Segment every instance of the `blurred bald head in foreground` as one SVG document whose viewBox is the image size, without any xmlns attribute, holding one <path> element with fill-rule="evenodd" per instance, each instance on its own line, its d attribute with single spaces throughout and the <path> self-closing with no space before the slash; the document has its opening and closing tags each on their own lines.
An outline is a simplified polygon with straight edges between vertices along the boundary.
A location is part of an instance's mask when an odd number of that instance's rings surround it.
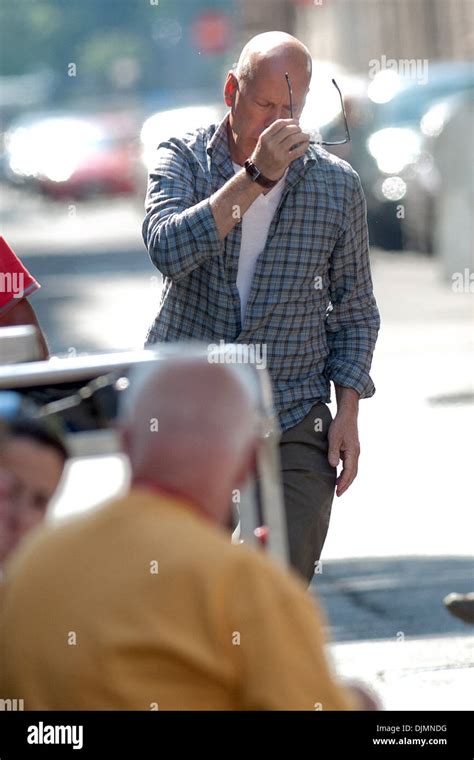
<svg viewBox="0 0 474 760">
<path fill-rule="evenodd" d="M 229 524 L 232 491 L 245 481 L 253 469 L 257 442 L 255 412 L 248 391 L 234 370 L 196 358 L 171 361 L 162 366 L 158 364 L 142 365 L 133 376 L 121 419 L 124 448 L 130 460 L 133 482 L 147 483 L 181 495 L 195 504 L 197 508 L 213 520 L 221 524 Z"/>
</svg>

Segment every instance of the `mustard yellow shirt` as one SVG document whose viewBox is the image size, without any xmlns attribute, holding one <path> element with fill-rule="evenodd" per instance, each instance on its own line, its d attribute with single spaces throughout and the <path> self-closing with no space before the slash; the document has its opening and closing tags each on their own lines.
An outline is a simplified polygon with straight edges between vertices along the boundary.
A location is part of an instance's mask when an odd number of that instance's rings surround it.
<svg viewBox="0 0 474 760">
<path fill-rule="evenodd" d="M 321 617 L 304 587 L 294 575 L 279 568 L 261 552 L 242 545 L 232 547 L 228 534 L 215 526 L 178 499 L 135 488 L 127 497 L 52 528 L 43 528 L 24 545 L 7 568 L 0 621 L 0 698 L 22 698 L 28 710 L 92 710 L 96 709 L 179 710 L 249 710 L 335 710 L 352 708 L 351 698 L 334 679 L 324 655 Z"/>
</svg>

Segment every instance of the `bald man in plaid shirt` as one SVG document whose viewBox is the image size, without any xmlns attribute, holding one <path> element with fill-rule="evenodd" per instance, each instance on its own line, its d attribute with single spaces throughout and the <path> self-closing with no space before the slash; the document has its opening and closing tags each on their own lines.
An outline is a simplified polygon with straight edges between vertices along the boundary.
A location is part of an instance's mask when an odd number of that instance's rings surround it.
<svg viewBox="0 0 474 760">
<path fill-rule="evenodd" d="M 148 334 L 147 343 L 196 339 L 214 344 L 224 341 L 258 346 L 270 373 L 282 431 L 280 450 L 291 563 L 310 583 L 326 537 L 334 493 L 342 496 L 356 476 L 359 451 L 357 420 L 359 399 L 372 396 L 375 389 L 369 373 L 379 326 L 379 315 L 373 292 L 369 260 L 365 200 L 358 175 L 348 164 L 311 143 L 298 124 L 311 79 L 311 57 L 306 47 L 292 36 L 273 31 L 253 38 L 243 49 L 236 70 L 227 74 L 223 96 L 230 111 L 221 123 L 159 144 L 155 166 L 149 178 L 143 236 L 152 261 L 165 278 L 158 314 Z M 338 411 L 333 421 L 328 406 L 331 380 L 335 387 Z M 292 82 L 293 100 L 290 104 L 286 73 Z M 338 478 L 336 468 L 342 459 L 342 469 Z"/>
</svg>

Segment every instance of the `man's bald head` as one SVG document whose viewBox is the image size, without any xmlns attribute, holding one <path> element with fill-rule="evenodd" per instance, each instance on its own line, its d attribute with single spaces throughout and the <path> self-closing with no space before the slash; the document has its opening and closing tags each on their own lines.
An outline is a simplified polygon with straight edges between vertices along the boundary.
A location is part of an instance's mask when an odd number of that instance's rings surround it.
<svg viewBox="0 0 474 760">
<path fill-rule="evenodd" d="M 255 36 L 244 47 L 240 55 L 235 72 L 238 79 L 244 82 L 252 81 L 258 74 L 263 64 L 280 64 L 289 68 L 296 67 L 307 75 L 308 85 L 311 78 L 312 66 L 312 59 L 309 50 L 301 41 L 289 34 L 277 31 L 263 33 Z"/>
<path fill-rule="evenodd" d="M 230 109 L 228 124 L 228 139 L 230 153 L 233 161 L 243 166 L 246 159 L 251 157 L 263 132 L 277 120 L 293 118 L 298 121 L 303 111 L 310 84 L 312 61 L 309 51 L 304 44 L 291 35 L 281 32 L 267 32 L 253 37 L 244 47 L 235 68 L 227 73 L 224 88 L 224 101 Z M 286 75 L 287 73 L 291 84 L 291 98 Z"/>
<path fill-rule="evenodd" d="M 133 478 L 147 481 L 183 494 L 219 523 L 227 521 L 232 489 L 238 487 L 251 469 L 256 446 L 255 415 L 249 394 L 233 369 L 217 364 L 211 364 L 204 358 L 170 360 L 146 365 L 131 375 L 131 387 L 121 422 L 124 433 L 125 447 L 130 459 Z"/>
</svg>

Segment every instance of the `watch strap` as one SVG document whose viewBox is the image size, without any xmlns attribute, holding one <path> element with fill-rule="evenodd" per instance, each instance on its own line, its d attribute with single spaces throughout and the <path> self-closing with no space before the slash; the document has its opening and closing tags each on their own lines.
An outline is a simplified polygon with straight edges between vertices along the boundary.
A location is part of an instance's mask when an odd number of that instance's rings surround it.
<svg viewBox="0 0 474 760">
<path fill-rule="evenodd" d="M 254 163 L 254 162 L 249 159 L 247 159 L 244 164 L 245 169 L 253 181 L 268 189 L 274 187 L 278 182 L 278 180 L 273 180 L 269 179 L 263 175 Z"/>
</svg>

